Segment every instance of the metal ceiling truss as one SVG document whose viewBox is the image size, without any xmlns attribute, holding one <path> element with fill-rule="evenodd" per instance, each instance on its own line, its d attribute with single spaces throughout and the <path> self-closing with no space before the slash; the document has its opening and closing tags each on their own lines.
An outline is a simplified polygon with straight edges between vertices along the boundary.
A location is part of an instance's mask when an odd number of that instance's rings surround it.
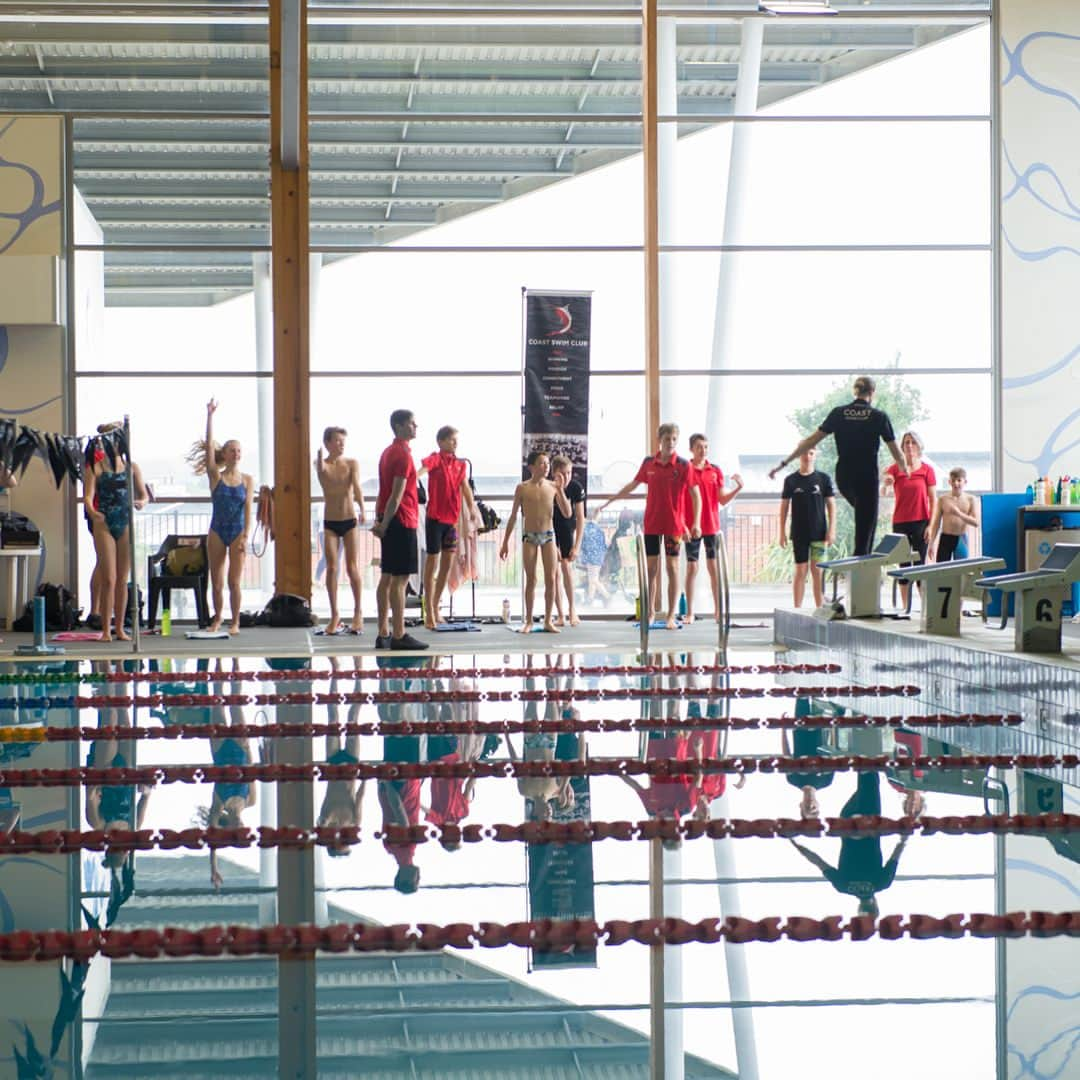
<svg viewBox="0 0 1080 1080">
<path fill-rule="evenodd" d="M 318 246 L 376 246 L 640 151 L 640 12 L 630 4 L 576 6 L 532 0 L 528 10 L 484 20 L 478 6 L 413 7 L 397 15 L 353 2 L 309 4 L 309 89 L 311 176 L 311 242 Z M 74 180 L 104 230 L 107 244 L 263 246 L 269 242 L 269 53 L 265 2 L 210 3 L 0 2 L 0 111 L 62 112 L 74 115 Z M 978 5 L 909 2 L 869 8 L 861 4 L 829 20 L 772 20 L 766 30 L 759 103 L 769 104 L 936 40 L 983 18 Z M 663 9 L 681 14 L 677 39 L 678 116 L 687 118 L 681 133 L 731 113 L 739 58 L 740 19 L 757 7 L 747 3 L 717 7 L 691 3 Z M 109 257 L 105 264 L 110 303 L 148 303 L 162 289 L 174 303 L 214 302 L 251 287 L 250 256 L 222 267 L 214 258 L 180 260 L 162 252 L 156 262 Z M 487 14 L 510 12 L 514 4 L 485 4 Z"/>
</svg>

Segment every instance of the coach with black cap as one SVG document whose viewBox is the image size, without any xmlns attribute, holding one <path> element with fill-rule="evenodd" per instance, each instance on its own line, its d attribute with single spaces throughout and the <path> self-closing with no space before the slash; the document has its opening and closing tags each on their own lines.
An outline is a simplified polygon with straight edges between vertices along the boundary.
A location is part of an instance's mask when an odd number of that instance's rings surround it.
<svg viewBox="0 0 1080 1080">
<path fill-rule="evenodd" d="M 835 436 L 837 451 L 836 484 L 841 494 L 854 509 L 855 523 L 854 555 L 868 555 L 873 548 L 878 511 L 879 478 L 878 469 L 878 442 L 884 441 L 899 469 L 907 476 L 909 469 L 897 444 L 891 422 L 887 414 L 871 405 L 876 386 L 873 378 L 863 375 L 854 381 L 854 401 L 833 409 L 815 432 L 802 440 L 789 456 L 768 473 L 771 480 L 783 468 L 831 434 Z"/>
</svg>

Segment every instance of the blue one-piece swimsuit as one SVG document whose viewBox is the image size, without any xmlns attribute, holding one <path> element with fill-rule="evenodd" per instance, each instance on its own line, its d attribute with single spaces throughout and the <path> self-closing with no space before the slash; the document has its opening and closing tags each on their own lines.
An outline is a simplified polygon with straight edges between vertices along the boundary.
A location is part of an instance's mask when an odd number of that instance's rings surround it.
<svg viewBox="0 0 1080 1080">
<path fill-rule="evenodd" d="M 247 491 L 245 484 L 229 485 L 220 480 L 211 492 L 212 512 L 210 530 L 216 533 L 227 548 L 243 531 Z"/>
<path fill-rule="evenodd" d="M 127 478 L 126 470 L 114 472 L 102 472 L 97 478 L 97 508 L 104 516 L 106 526 L 111 536 L 116 540 L 123 536 L 129 525 Z"/>
</svg>

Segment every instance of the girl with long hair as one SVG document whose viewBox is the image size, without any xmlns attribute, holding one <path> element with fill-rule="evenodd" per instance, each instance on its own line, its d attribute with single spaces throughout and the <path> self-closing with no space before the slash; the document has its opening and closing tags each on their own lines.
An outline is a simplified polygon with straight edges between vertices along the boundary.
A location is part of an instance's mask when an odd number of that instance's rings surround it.
<svg viewBox="0 0 1080 1080">
<path fill-rule="evenodd" d="M 229 440 L 219 447 L 213 440 L 212 421 L 219 404 L 212 398 L 207 406 L 206 436 L 204 442 L 196 444 L 189 457 L 197 474 L 205 473 L 209 482 L 212 506 L 212 514 L 207 541 L 207 547 L 214 611 L 209 630 L 219 631 L 223 619 L 224 583 L 227 574 L 231 610 L 230 635 L 238 633 L 241 602 L 241 583 L 251 523 L 254 484 L 251 475 L 240 472 L 241 448 L 239 440 Z"/>
</svg>

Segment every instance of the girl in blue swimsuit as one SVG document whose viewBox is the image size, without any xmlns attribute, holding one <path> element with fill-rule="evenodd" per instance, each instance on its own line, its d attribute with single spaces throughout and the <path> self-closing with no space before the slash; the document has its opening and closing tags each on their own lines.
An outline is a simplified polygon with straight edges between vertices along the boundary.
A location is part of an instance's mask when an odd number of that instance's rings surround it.
<svg viewBox="0 0 1080 1080">
<path fill-rule="evenodd" d="M 226 575 L 226 563 L 231 612 L 230 634 L 238 633 L 241 602 L 241 581 L 250 526 L 253 494 L 253 481 L 251 476 L 240 471 L 241 448 L 238 440 L 229 440 L 219 448 L 212 438 L 212 418 L 219 404 L 212 398 L 207 407 L 206 442 L 196 447 L 195 470 L 208 476 L 211 495 L 212 513 L 207 542 L 214 611 L 210 629 L 216 631 L 220 629 L 223 618 L 223 586 Z"/>
<path fill-rule="evenodd" d="M 130 513 L 128 503 L 128 468 L 132 473 L 135 509 L 141 509 L 149 499 L 139 467 L 118 454 L 114 467 L 104 453 L 96 454 L 93 440 L 88 448 L 83 499 L 86 515 L 91 524 L 97 560 L 92 582 L 95 604 L 101 620 L 102 640 L 130 640 L 124 629 L 124 615 L 127 609 L 131 551 Z M 105 434 L 120 426 L 115 423 L 99 425 L 98 433 Z M 111 626 L 115 614 L 115 634 Z"/>
</svg>

